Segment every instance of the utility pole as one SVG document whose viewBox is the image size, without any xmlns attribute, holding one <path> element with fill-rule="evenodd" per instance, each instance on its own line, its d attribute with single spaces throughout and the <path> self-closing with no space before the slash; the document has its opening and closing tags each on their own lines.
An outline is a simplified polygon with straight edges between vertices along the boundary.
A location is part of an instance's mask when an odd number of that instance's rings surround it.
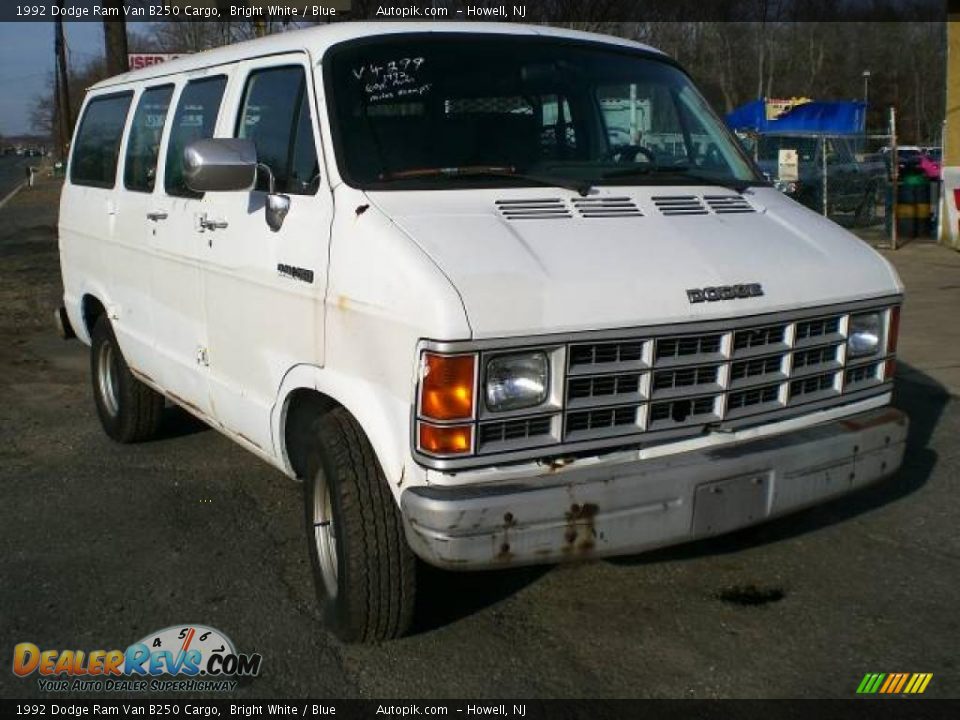
<svg viewBox="0 0 960 720">
<path fill-rule="evenodd" d="M 112 76 L 129 71 L 128 58 L 128 51 L 125 18 L 123 12 L 124 0 L 104 0 L 104 7 L 117 9 L 117 15 L 103 21 L 104 41 L 107 75 Z"/>
<path fill-rule="evenodd" d="M 66 56 L 66 52 L 62 20 L 62 15 L 58 15 L 55 21 L 55 51 L 57 58 L 57 95 L 56 99 L 61 137 L 60 152 L 62 156 L 66 156 L 66 148 L 71 138 L 73 124 Z M 58 0 L 58 5 L 62 11 L 64 7 L 64 0 Z"/>
</svg>

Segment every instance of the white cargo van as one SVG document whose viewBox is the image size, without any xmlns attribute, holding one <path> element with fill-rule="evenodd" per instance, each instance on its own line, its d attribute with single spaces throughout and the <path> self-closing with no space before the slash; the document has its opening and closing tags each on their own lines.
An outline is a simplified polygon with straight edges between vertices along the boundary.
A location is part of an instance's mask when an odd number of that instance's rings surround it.
<svg viewBox="0 0 960 720">
<path fill-rule="evenodd" d="M 400 635 L 411 621 L 418 557 L 442 568 L 470 570 L 625 554 L 729 531 L 838 496 L 896 471 L 903 456 L 908 420 L 890 405 L 902 284 L 888 263 L 856 237 L 769 187 L 675 61 L 651 48 L 615 38 L 515 24 L 332 24 L 201 53 L 107 80 L 89 89 L 79 120 L 62 197 L 59 229 L 65 303 L 56 314 L 63 330 L 89 344 L 96 409 L 108 436 L 125 443 L 154 435 L 166 400 L 181 406 L 305 485 L 306 528 L 319 593 L 332 626 L 345 639 L 371 641 Z"/>
</svg>

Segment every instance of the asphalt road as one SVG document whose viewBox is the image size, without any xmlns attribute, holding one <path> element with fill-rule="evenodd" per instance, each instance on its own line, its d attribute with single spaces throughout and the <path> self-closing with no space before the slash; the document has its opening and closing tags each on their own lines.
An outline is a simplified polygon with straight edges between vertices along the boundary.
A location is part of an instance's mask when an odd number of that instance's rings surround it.
<svg viewBox="0 0 960 720">
<path fill-rule="evenodd" d="M 37 165 L 41 162 L 42 158 L 28 158 L 13 155 L 15 156 L 0 156 L 0 200 L 7 196 L 10 192 L 26 179 L 25 172 L 25 167 L 31 164 Z"/>
<path fill-rule="evenodd" d="M 300 487 L 216 433 L 170 409 L 163 439 L 138 446 L 114 445 L 101 431 L 93 409 L 85 347 L 56 338 L 47 313 L 60 292 L 55 237 L 55 193 L 51 188 L 24 192 L 0 214 L 0 578 L 0 664 L 8 669 L 14 643 L 29 641 L 46 648 L 119 649 L 155 630 L 186 622 L 210 624 L 228 634 L 241 652 L 259 652 L 265 657 L 261 677 L 236 692 L 236 697 L 698 697 L 850 697 L 866 672 L 933 672 L 927 696 L 959 695 L 957 594 L 960 575 L 958 408 L 941 387 L 913 370 L 897 387 L 897 403 L 914 418 L 906 466 L 895 478 L 840 501 L 724 538 L 630 558 L 576 565 L 462 575 L 425 571 L 415 635 L 378 647 L 340 645 L 322 627 L 306 558 Z M 34 679 L 22 680 L 0 669 L 0 696 L 42 696 Z"/>
</svg>

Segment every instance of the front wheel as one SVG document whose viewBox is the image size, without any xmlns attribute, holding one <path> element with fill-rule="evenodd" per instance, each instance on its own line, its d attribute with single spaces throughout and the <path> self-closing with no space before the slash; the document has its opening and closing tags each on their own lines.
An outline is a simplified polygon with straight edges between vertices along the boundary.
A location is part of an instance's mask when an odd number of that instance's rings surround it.
<svg viewBox="0 0 960 720">
<path fill-rule="evenodd" d="M 315 419 L 308 456 L 305 490 L 305 512 L 308 546 L 318 596 L 323 605 L 326 623 L 344 642 L 376 642 L 399 637 L 406 632 L 412 621 L 415 596 L 416 559 L 406 543 L 401 516 L 370 444 L 358 423 L 345 409 L 337 408 Z"/>
<path fill-rule="evenodd" d="M 156 435 L 161 422 L 165 398 L 135 378 L 130 371 L 120 349 L 110 323 L 104 315 L 97 320 L 91 333 L 91 370 L 94 397 L 99 418 L 106 434 L 117 442 L 128 443 L 146 440 Z"/>
</svg>

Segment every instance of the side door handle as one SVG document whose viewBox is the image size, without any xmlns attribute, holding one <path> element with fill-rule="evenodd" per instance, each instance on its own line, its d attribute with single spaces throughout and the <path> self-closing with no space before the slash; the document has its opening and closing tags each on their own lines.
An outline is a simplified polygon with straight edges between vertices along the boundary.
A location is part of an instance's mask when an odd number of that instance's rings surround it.
<svg viewBox="0 0 960 720">
<path fill-rule="evenodd" d="M 215 220 L 209 219 L 205 213 L 198 217 L 198 225 L 201 231 L 210 230 L 226 229 L 229 223 L 225 220 Z"/>
<path fill-rule="evenodd" d="M 149 212 L 146 216 L 150 221 L 157 222 L 161 220 L 167 219 L 168 213 L 164 211 L 155 211 L 153 212 Z"/>
</svg>

